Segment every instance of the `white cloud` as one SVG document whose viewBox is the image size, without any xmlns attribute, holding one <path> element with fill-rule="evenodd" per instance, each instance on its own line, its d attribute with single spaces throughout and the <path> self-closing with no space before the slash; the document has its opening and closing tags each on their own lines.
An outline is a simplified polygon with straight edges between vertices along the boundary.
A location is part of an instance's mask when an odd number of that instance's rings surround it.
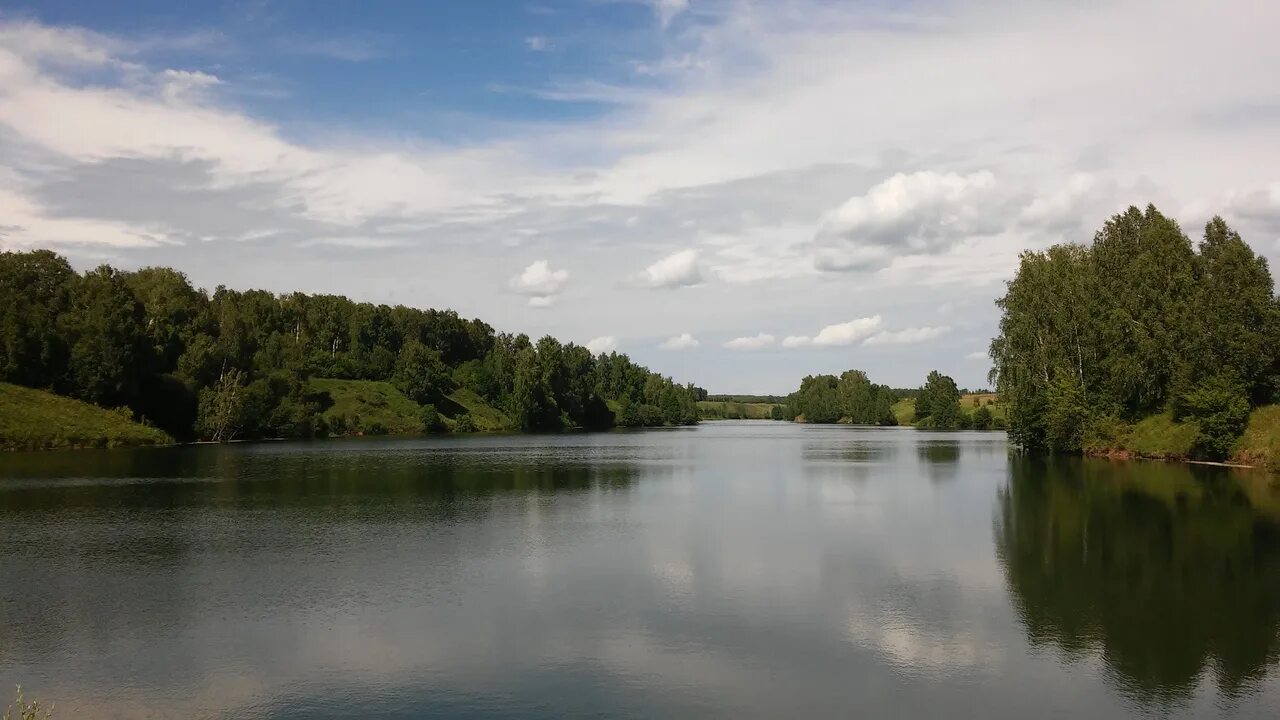
<svg viewBox="0 0 1280 720">
<path fill-rule="evenodd" d="M 733 350 L 758 350 L 773 346 L 775 344 L 776 338 L 772 335 L 764 333 L 760 333 L 754 336 L 746 336 L 733 339 L 724 343 L 724 347 Z"/>
<path fill-rule="evenodd" d="M 950 330 L 950 326 L 937 326 L 935 327 L 920 327 L 908 328 L 896 331 L 885 331 L 877 333 L 866 339 L 865 345 L 902 345 L 923 343 L 947 334 Z"/>
<path fill-rule="evenodd" d="M 196 94 L 223 83 L 217 76 L 199 71 L 193 71 L 170 69 L 166 69 L 161 76 L 163 80 L 163 93 L 171 101 L 178 99 L 182 96 Z"/>
<path fill-rule="evenodd" d="M 794 348 L 810 346 L 827 347 L 849 346 L 867 339 L 875 334 L 882 325 L 882 318 L 878 315 L 856 319 L 843 323 L 835 324 L 824 327 L 816 336 L 787 336 L 782 343 L 784 347 Z"/>
<path fill-rule="evenodd" d="M 529 50 L 535 52 L 545 52 L 550 50 L 552 46 L 550 39 L 544 36 L 528 36 L 524 38 L 524 43 Z"/>
<path fill-rule="evenodd" d="M 689 5 L 689 0 L 644 0 L 652 6 L 661 26 L 665 29 L 676 16 L 688 9 Z"/>
<path fill-rule="evenodd" d="M 979 350 L 969 353 L 966 357 L 967 359 L 974 360 L 989 360 L 989 354 L 987 350 Z"/>
<path fill-rule="evenodd" d="M 689 333 L 683 333 L 669 338 L 659 345 L 659 348 L 665 350 L 678 350 L 695 348 L 700 345 L 699 341 Z"/>
<path fill-rule="evenodd" d="M 569 280 L 569 272 L 563 269 L 553 270 L 546 260 L 537 260 L 528 265 L 521 273 L 511 278 L 508 286 L 517 293 L 529 296 L 528 303 L 530 307 L 547 307 L 553 304 L 555 299 Z"/>
<path fill-rule="evenodd" d="M 932 252 L 948 249 L 956 243 L 971 236 L 994 234 L 1005 225 L 999 209 L 1007 200 L 996 192 L 996 179 L 989 170 L 965 174 L 922 171 L 908 174 L 898 173 L 871 188 L 864 194 L 852 197 L 826 215 L 818 235 L 814 260 L 817 269 L 832 271 L 876 269 L 903 252 Z"/>
<path fill-rule="evenodd" d="M 532 121 L 467 114 L 461 133 L 447 123 L 393 124 L 420 111 L 406 101 L 381 122 L 354 128 L 321 113 L 300 124 L 242 101 L 253 62 L 203 64 L 201 52 L 155 52 L 179 42 L 0 19 L 0 245 L 54 247 L 81 266 L 104 259 L 128 266 L 171 263 L 203 284 L 333 291 L 355 297 L 457 309 L 508 329 L 588 338 L 602 326 L 622 337 L 665 337 L 675 316 L 684 327 L 799 327 L 833 307 L 892 307 L 899 325 L 925 328 L 963 315 L 967 334 L 996 333 L 992 303 L 1022 250 L 1064 240 L 1084 241 L 1122 204 L 1154 202 L 1192 232 L 1218 211 L 1274 262 L 1280 259 L 1280 147 L 1273 141 L 1280 109 L 1268 93 L 1279 58 L 1280 3 L 1167 0 L 1155 14 L 1147 1 L 999 3 L 992 0 L 888 8 L 884 3 L 755 2 L 669 3 L 648 3 L 668 31 L 647 33 L 646 48 L 601 35 L 610 63 L 585 62 L 527 93 L 608 103 L 608 112 Z M 534 257 L 572 258 L 575 288 L 585 300 L 542 318 L 491 291 L 509 282 L 513 238 Z M 710 377 L 743 389 L 784 390 L 795 380 L 786 369 L 749 357 L 728 365 L 719 346 L 686 357 L 690 381 Z M 694 304 L 686 293 L 636 293 L 637 271 L 663 255 L 694 248 L 703 285 Z M 924 367 L 953 361 L 976 374 L 960 384 L 980 384 L 979 363 L 889 346 L 865 368 L 879 381 L 913 384 Z M 296 51 L 360 60 L 382 52 L 388 64 L 403 60 L 375 37 L 344 45 L 294 43 Z M 559 294 L 525 294 L 532 305 L 550 305 Z M 453 100 L 443 92 L 430 103 L 448 114 Z M 822 270 L 862 271 L 855 282 Z M 961 309 L 942 319 L 936 309 L 949 303 Z M 335 258 L 351 271 L 333 274 Z"/>
<path fill-rule="evenodd" d="M 585 347 L 595 355 L 606 354 L 618 350 L 618 344 L 616 338 L 612 336 L 601 336 L 592 339 L 586 343 Z"/>
<path fill-rule="evenodd" d="M 695 249 L 685 249 L 667 256 L 647 267 L 639 276 L 639 282 L 644 286 L 654 288 L 677 288 L 697 285 L 703 282 L 703 277 L 699 262 L 699 252 Z"/>
</svg>

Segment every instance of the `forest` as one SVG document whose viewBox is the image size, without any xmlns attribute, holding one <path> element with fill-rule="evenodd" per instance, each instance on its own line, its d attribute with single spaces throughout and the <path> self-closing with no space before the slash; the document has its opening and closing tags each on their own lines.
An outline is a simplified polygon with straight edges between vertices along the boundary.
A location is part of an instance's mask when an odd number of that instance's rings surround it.
<svg viewBox="0 0 1280 720">
<path fill-rule="evenodd" d="M 421 431 L 475 430 L 474 419 L 449 397 L 461 390 L 504 413 L 513 430 L 540 431 L 697 423 L 697 388 L 679 385 L 615 353 L 597 355 L 576 344 L 498 332 L 481 320 L 460 318 L 455 312 L 355 302 L 343 296 L 218 288 L 211 293 L 194 288 L 182 273 L 160 266 L 125 272 L 106 265 L 78 274 L 66 259 L 48 250 L 0 253 L 0 381 L 44 390 L 123 412 L 178 439 L 226 440 L 385 432 L 387 428 L 325 413 L 335 401 L 317 380 L 384 381 L 416 403 Z"/>
<path fill-rule="evenodd" d="M 1280 310 L 1267 262 L 1219 217 L 1208 222 L 1197 246 L 1174 221 L 1149 205 L 1144 211 L 1134 207 L 1109 219 L 1088 245 L 1065 244 L 1022 254 L 1018 271 L 997 303 L 1002 312 L 998 335 L 991 344 L 992 381 L 1009 415 L 1010 440 L 1025 448 L 1055 452 L 1107 452 L 1143 432 L 1165 445 L 1177 445 L 1183 437 L 1189 456 L 1216 461 L 1230 456 L 1254 409 L 1276 401 L 1280 383 Z"/>
</svg>

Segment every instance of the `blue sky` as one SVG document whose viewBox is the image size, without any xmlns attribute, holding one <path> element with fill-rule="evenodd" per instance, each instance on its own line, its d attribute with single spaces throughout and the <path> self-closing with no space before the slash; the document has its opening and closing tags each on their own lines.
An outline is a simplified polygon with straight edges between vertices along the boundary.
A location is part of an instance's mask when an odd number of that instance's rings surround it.
<svg viewBox="0 0 1280 720">
<path fill-rule="evenodd" d="M 1022 250 L 1087 239 L 1106 218 L 1131 203 L 1154 202 L 1194 236 L 1212 214 L 1222 214 L 1274 263 L 1280 252 L 1280 101 L 1273 76 L 1280 54 L 1270 34 L 1280 23 L 1275 3 L 1121 0 L 1086 3 L 925 0 L 903 3 L 802 0 L 566 0 L 559 2 L 0 2 L 0 249 L 50 247 L 78 266 L 170 264 L 198 284 L 341 293 L 361 300 L 452 308 L 505 329 L 624 351 L 661 372 L 722 392 L 787 392 L 804 374 L 860 368 L 882 383 L 916 386 L 935 367 L 971 387 L 986 384 L 986 348 L 999 320 L 994 305 Z"/>
</svg>

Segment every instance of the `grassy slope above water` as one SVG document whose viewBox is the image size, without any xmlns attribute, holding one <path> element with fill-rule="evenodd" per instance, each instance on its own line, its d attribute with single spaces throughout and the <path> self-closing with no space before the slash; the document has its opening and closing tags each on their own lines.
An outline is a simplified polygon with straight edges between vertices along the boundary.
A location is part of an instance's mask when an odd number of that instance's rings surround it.
<svg viewBox="0 0 1280 720">
<path fill-rule="evenodd" d="M 421 432 L 420 406 L 388 382 L 378 381 L 314 378 L 308 382 L 312 392 L 327 392 L 334 403 L 322 415 L 335 433 L 394 434 L 409 434 Z M 458 389 L 436 407 L 451 430 L 458 417 L 469 413 L 477 430 L 485 431 L 511 430 L 512 424 L 505 414 L 489 405 L 471 390 Z"/>
<path fill-rule="evenodd" d="M 84 447 L 106 447 L 171 444 L 173 440 L 164 432 L 135 422 L 125 414 L 44 391 L 4 383 L 0 383 L 0 449 L 50 449 Z"/>
<path fill-rule="evenodd" d="M 1241 463 L 1268 467 L 1273 470 L 1280 470 L 1280 405 L 1269 405 L 1257 408 L 1251 413 L 1249 421 L 1244 433 L 1237 442 L 1232 459 Z"/>
<path fill-rule="evenodd" d="M 1085 452 L 1096 455 L 1171 460 L 1186 460 L 1192 456 L 1201 429 L 1194 421 L 1176 422 L 1170 413 L 1161 413 L 1132 424 L 1118 423 L 1102 432 L 1101 436 L 1090 440 Z M 1228 460 L 1233 463 L 1280 469 L 1280 405 L 1269 405 L 1256 408 L 1251 412 L 1244 434 L 1237 440 Z"/>
</svg>

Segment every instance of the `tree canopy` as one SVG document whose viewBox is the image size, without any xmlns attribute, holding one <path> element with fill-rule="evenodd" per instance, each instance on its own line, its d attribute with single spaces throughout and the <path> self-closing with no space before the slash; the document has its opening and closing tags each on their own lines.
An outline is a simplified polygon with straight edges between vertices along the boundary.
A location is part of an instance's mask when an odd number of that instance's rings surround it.
<svg viewBox="0 0 1280 720">
<path fill-rule="evenodd" d="M 1003 311 L 999 336 L 991 343 L 992 377 L 1002 401 L 1008 406 L 1011 437 L 1022 446 L 1057 451 L 1081 451 L 1102 428 L 1163 412 L 1198 423 L 1203 436 L 1197 446 L 1204 457 L 1222 457 L 1242 428 L 1250 406 L 1273 401 L 1280 386 L 1280 311 L 1268 265 L 1219 217 L 1209 222 L 1197 248 L 1174 221 L 1149 205 L 1144 211 L 1134 207 L 1109 219 L 1089 245 L 1059 245 L 1042 252 L 1023 253 L 1017 273 L 996 305 Z"/>
<path fill-rule="evenodd" d="M 812 423 L 828 423 L 841 422 L 870 425 L 895 425 L 896 421 L 891 408 L 898 396 L 891 388 L 871 382 L 862 370 L 849 370 L 837 377 L 833 375 L 805 376 L 799 389 L 787 397 L 785 402 L 786 416 Z"/>
<path fill-rule="evenodd" d="M 596 356 L 586 348 L 545 336 L 534 344 L 527 336 L 499 333 L 483 321 L 460 318 L 456 312 L 354 302 L 344 296 L 217 288 L 212 294 L 193 288 L 183 273 L 163 267 L 127 272 L 104 266 L 78 275 L 63 257 L 48 251 L 0 252 L 0 380 L 53 391 L 100 405 L 129 408 L 137 417 L 178 437 L 217 439 L 308 436 L 327 433 L 321 413 L 327 399 L 307 390 L 309 377 L 388 381 L 419 405 L 436 404 L 458 388 L 467 388 L 529 430 L 696 423 L 696 387 L 678 385 L 616 353 Z"/>
</svg>

